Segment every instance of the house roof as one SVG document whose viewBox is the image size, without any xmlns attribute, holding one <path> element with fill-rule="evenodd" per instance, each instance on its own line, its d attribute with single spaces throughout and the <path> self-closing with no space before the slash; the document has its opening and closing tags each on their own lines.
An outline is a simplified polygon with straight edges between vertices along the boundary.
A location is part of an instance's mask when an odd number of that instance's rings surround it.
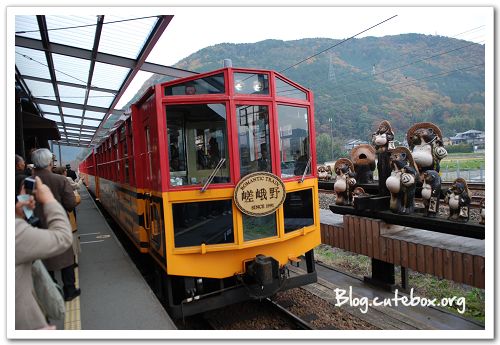
<svg viewBox="0 0 500 345">
<path fill-rule="evenodd" d="M 469 130 L 465 132 L 461 133 L 462 134 L 480 134 L 485 132 L 483 132 L 478 130 L 474 130 L 473 129 Z"/>
<path fill-rule="evenodd" d="M 476 138 L 484 138 L 485 135 L 483 131 L 475 130 L 468 130 L 468 131 L 460 133 L 458 133 L 454 136 L 450 137 L 450 140 L 458 140 L 462 139 L 465 140 L 471 138 L 469 135 L 476 134 L 478 134 L 473 137 Z"/>
</svg>

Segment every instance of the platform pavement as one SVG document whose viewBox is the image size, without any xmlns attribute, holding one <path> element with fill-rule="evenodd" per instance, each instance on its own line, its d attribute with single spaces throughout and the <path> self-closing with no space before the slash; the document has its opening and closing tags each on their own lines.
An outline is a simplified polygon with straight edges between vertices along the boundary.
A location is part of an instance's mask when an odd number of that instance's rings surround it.
<svg viewBox="0 0 500 345">
<path fill-rule="evenodd" d="M 167 330 L 176 329 L 175 325 L 143 278 L 106 222 L 86 188 L 81 188 L 81 202 L 77 209 L 77 219 L 82 251 L 79 260 L 79 265 L 76 269 L 81 296 L 66 304 L 67 313 L 64 321 L 55 322 L 59 329 L 106 330 Z"/>
</svg>

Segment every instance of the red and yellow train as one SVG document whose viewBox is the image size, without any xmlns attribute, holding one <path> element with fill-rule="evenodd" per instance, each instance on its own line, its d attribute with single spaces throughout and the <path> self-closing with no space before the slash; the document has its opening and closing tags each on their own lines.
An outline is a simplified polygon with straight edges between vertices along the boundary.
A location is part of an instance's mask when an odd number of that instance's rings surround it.
<svg viewBox="0 0 500 345">
<path fill-rule="evenodd" d="M 274 71 L 226 67 L 218 70 L 160 84 L 150 88 L 131 108 L 131 116 L 96 147 L 80 165 L 80 173 L 89 189 L 125 232 L 140 252 L 149 254 L 157 263 L 160 297 L 164 299 L 173 317 L 192 314 L 250 298 L 262 298 L 283 290 L 313 282 L 317 280 L 312 249 L 320 243 L 319 214 L 315 148 L 314 111 L 312 92 Z M 290 277 L 286 265 L 305 259 L 307 274 Z"/>
</svg>

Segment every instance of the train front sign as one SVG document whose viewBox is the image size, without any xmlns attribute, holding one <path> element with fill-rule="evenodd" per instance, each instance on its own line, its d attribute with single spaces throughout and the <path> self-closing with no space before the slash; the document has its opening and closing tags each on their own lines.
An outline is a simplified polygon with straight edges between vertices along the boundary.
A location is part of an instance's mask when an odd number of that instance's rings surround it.
<svg viewBox="0 0 500 345">
<path fill-rule="evenodd" d="M 273 174 L 265 172 L 256 172 L 246 176 L 239 181 L 234 192 L 234 200 L 236 205 L 241 212 L 250 216 L 265 216 L 273 213 L 282 205 L 285 200 L 286 193 L 286 189 L 284 184 L 280 178 Z"/>
<path fill-rule="evenodd" d="M 262 298 L 283 290 L 314 282 L 317 278 L 314 266 L 313 248 L 320 244 L 318 191 L 316 171 L 314 113 L 312 92 L 274 71 L 242 69 L 230 67 L 156 85 L 148 90 L 132 107 L 131 116 L 97 146 L 79 167 L 88 187 L 140 251 L 151 256 L 156 263 L 158 295 L 165 303 L 173 317 L 193 314 L 250 298 Z M 305 274 L 290 277 L 286 265 L 300 260 L 305 262 Z"/>
</svg>

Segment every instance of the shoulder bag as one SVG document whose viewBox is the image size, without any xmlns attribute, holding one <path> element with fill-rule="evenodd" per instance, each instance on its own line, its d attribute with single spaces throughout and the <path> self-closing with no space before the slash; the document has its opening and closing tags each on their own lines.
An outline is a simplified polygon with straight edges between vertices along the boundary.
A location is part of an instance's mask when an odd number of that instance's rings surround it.
<svg viewBox="0 0 500 345">
<path fill-rule="evenodd" d="M 46 269 L 41 260 L 34 260 L 32 267 L 32 274 L 34 289 L 34 295 L 42 311 L 47 318 L 54 320 L 63 320 L 65 313 L 65 304 L 63 296 L 63 291 L 61 287 L 53 281 Z"/>
<path fill-rule="evenodd" d="M 76 201 L 76 205 L 79 205 L 81 201 L 81 197 L 79 193 L 77 193 L 79 192 L 75 190 L 73 191 L 75 196 Z"/>
</svg>

